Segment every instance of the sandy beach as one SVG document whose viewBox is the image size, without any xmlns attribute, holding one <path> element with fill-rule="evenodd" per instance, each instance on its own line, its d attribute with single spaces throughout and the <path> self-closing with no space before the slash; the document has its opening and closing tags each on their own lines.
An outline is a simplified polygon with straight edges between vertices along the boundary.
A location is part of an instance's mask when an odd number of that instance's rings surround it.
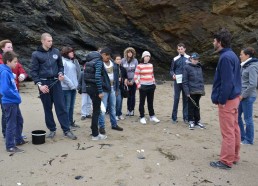
<svg viewBox="0 0 258 186">
<path fill-rule="evenodd" d="M 171 124 L 171 115 L 173 100 L 172 82 L 167 81 L 156 87 L 154 106 L 157 117 L 162 121 L 155 125 L 149 122 L 145 125 L 140 124 L 138 120 L 139 114 L 138 110 L 139 100 L 137 91 L 137 98 L 135 116 L 119 121 L 119 125 L 124 128 L 123 132 L 111 130 L 109 116 L 106 116 L 106 131 L 108 136 L 107 140 L 99 141 L 91 141 L 90 119 L 80 120 L 81 95 L 77 94 L 74 117 L 76 123 L 82 127 L 73 133 L 77 135 L 78 140 L 70 140 L 64 137 L 57 119 L 57 134 L 54 140 L 46 139 L 46 143 L 41 145 L 33 145 L 31 141 L 31 130 L 45 130 L 49 132 L 45 126 L 43 108 L 38 95 L 37 87 L 31 82 L 22 83 L 20 92 L 22 97 L 21 109 L 24 119 L 24 133 L 28 138 L 29 143 L 20 147 L 26 151 L 22 154 L 15 154 L 11 156 L 5 150 L 4 140 L 1 134 L 0 147 L 0 186 L 13 186 L 17 185 L 30 186 L 74 186 L 78 185 L 101 186 L 174 186 L 256 186 L 258 180 L 257 176 L 258 168 L 258 129 L 255 125 L 255 144 L 251 146 L 241 146 L 241 159 L 238 165 L 234 165 L 231 171 L 216 169 L 209 166 L 209 161 L 218 160 L 220 151 L 221 136 L 219 128 L 217 108 L 210 102 L 211 85 L 205 85 L 206 95 L 201 100 L 201 118 L 207 129 L 189 130 L 187 125 L 182 122 L 182 105 L 180 101 L 178 116 L 178 124 Z M 254 108 L 255 124 L 258 124 L 258 102 L 256 101 Z M 126 113 L 126 100 L 124 100 L 122 113 Z M 140 158 L 137 150 L 145 150 Z M 145 113 L 149 113 L 145 103 Z"/>
</svg>

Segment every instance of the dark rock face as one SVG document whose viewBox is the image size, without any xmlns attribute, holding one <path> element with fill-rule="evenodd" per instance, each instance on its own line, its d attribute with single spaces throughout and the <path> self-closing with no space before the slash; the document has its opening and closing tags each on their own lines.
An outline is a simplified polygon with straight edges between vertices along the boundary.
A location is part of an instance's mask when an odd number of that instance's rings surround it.
<svg viewBox="0 0 258 186">
<path fill-rule="evenodd" d="M 90 50 L 95 50 L 101 46 L 110 46 L 114 51 L 118 51 L 122 55 L 124 49 L 129 46 L 134 47 L 138 53 L 138 59 L 144 50 L 149 50 L 154 58 L 156 65 L 167 71 L 168 71 L 171 59 L 176 55 L 176 45 L 180 42 L 185 42 L 188 52 L 197 52 L 201 54 L 202 60 L 206 66 L 215 67 L 218 55 L 212 55 L 213 51 L 213 43 L 212 33 L 216 32 L 220 27 L 227 27 L 233 35 L 233 40 L 232 47 L 238 53 L 243 46 L 252 46 L 258 49 L 257 45 L 258 33 L 258 0 L 218 0 L 214 1 L 210 0 L 204 1 L 198 0 L 194 1 L 184 0 L 139 0 L 135 1 L 121 0 L 110 0 L 106 1 L 92 0 L 0 0 L 0 40 L 8 38 L 12 40 L 16 51 L 20 54 L 23 64 L 29 64 L 30 55 L 40 43 L 40 37 L 42 33 L 49 32 L 53 37 L 55 46 L 59 48 L 65 45 L 71 45 L 77 49 Z"/>
</svg>

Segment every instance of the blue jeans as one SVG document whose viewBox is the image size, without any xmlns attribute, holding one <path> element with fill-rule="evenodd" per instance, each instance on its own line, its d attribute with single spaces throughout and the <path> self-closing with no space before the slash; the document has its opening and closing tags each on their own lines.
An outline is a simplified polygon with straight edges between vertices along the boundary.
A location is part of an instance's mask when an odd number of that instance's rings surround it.
<svg viewBox="0 0 258 186">
<path fill-rule="evenodd" d="M 18 104 L 3 104 L 3 108 L 5 112 L 6 120 L 6 149 L 12 148 L 16 146 L 16 143 L 21 143 L 23 140 L 22 136 L 23 122 L 23 118 Z"/>
<path fill-rule="evenodd" d="M 104 104 L 105 108 L 109 107 L 110 122 L 113 127 L 115 127 L 117 126 L 117 122 L 115 116 L 116 118 L 116 107 L 115 109 L 116 103 L 116 97 L 115 92 L 113 88 L 114 87 L 112 87 L 110 92 L 103 92 L 104 96 L 103 95 L 102 101 Z M 101 128 L 105 128 L 105 113 L 101 113 L 99 117 L 99 127 Z M 107 105 L 108 104 L 110 105 Z"/>
<path fill-rule="evenodd" d="M 241 141 L 246 140 L 248 143 L 253 144 L 254 140 L 254 130 L 253 113 L 253 105 L 256 99 L 256 97 L 249 97 L 245 98 L 241 101 L 239 106 L 238 121 L 241 133 Z M 244 128 L 244 124 L 241 116 L 243 112 L 244 116 L 244 120 L 246 125 L 246 128 Z"/>
<path fill-rule="evenodd" d="M 73 123 L 73 118 L 74 108 L 76 96 L 76 90 L 63 90 L 64 94 L 65 102 L 66 110 L 68 114 L 68 119 L 71 126 Z"/>
<path fill-rule="evenodd" d="M 2 95 L 0 95 L 0 101 L 2 113 L 1 126 L 2 124 L 2 132 L 4 139 L 5 137 L 6 125 L 6 121 L 4 109 L 2 105 Z"/>
<path fill-rule="evenodd" d="M 121 116 L 122 114 L 122 105 L 123 99 L 121 95 L 121 91 L 119 88 L 118 93 L 118 95 L 116 97 L 116 116 Z"/>
<path fill-rule="evenodd" d="M 172 114 L 172 119 L 173 121 L 177 121 L 177 117 L 178 107 L 180 96 L 181 91 L 182 91 L 183 97 L 183 119 L 188 121 L 188 110 L 187 97 L 184 92 L 183 89 L 182 83 L 178 84 L 177 84 L 175 80 L 174 83 L 174 102 Z"/>
</svg>

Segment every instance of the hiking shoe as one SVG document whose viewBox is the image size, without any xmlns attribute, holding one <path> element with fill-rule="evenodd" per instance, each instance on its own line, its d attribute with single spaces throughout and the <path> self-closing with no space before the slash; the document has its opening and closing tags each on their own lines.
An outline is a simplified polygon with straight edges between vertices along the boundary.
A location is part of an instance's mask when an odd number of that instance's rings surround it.
<svg viewBox="0 0 258 186">
<path fill-rule="evenodd" d="M 195 126 L 194 121 L 189 121 L 189 128 L 190 130 L 194 130 Z"/>
<path fill-rule="evenodd" d="M 143 117 L 140 119 L 140 123 L 145 125 L 146 124 L 146 120 L 145 117 Z"/>
<path fill-rule="evenodd" d="M 220 161 L 216 161 L 218 162 L 210 162 L 210 166 L 214 168 L 225 169 L 226 170 L 230 170 L 231 168 L 231 167 L 225 164 Z"/>
<path fill-rule="evenodd" d="M 172 124 L 177 124 L 178 122 L 179 121 L 173 120 L 172 119 Z"/>
<path fill-rule="evenodd" d="M 85 120 L 86 118 L 86 116 L 81 116 L 81 120 Z"/>
<path fill-rule="evenodd" d="M 116 121 L 119 121 L 119 117 L 117 115 L 116 117 Z"/>
<path fill-rule="evenodd" d="M 27 139 L 27 136 L 22 133 L 22 135 L 21 135 L 23 139 Z"/>
<path fill-rule="evenodd" d="M 99 133 L 103 135 L 107 134 L 106 133 L 105 128 L 99 128 Z"/>
<path fill-rule="evenodd" d="M 76 129 L 80 128 L 80 126 L 75 124 L 75 121 L 71 124 L 70 129 L 70 130 L 75 131 L 76 131 Z"/>
<path fill-rule="evenodd" d="M 56 134 L 56 131 L 50 131 L 49 135 L 46 137 L 52 139 L 55 137 Z"/>
<path fill-rule="evenodd" d="M 20 146 L 25 144 L 29 142 L 30 141 L 26 141 L 24 140 L 18 143 L 16 143 L 16 146 Z"/>
<path fill-rule="evenodd" d="M 99 134 L 99 135 L 95 137 L 93 135 L 92 138 L 93 141 L 102 140 L 106 139 L 108 137 L 105 135 Z"/>
<path fill-rule="evenodd" d="M 86 118 L 92 118 L 92 116 L 90 115 L 86 115 Z"/>
<path fill-rule="evenodd" d="M 198 121 L 195 126 L 196 126 L 201 129 L 204 129 L 205 128 L 205 124 L 204 126 L 200 121 Z"/>
<path fill-rule="evenodd" d="M 155 116 L 151 116 L 150 119 L 151 122 L 159 123 L 161 121 Z"/>
<path fill-rule="evenodd" d="M 115 130 L 119 131 L 123 131 L 123 128 L 118 126 L 117 124 L 116 126 L 112 126 L 112 129 Z"/>
<path fill-rule="evenodd" d="M 134 111 L 133 109 L 130 113 L 130 116 L 134 116 Z"/>
<path fill-rule="evenodd" d="M 130 112 L 131 113 L 128 109 L 126 116 L 130 116 Z"/>
<path fill-rule="evenodd" d="M 253 144 L 248 142 L 247 140 L 245 140 L 241 141 L 241 144 L 244 145 L 253 145 Z"/>
<path fill-rule="evenodd" d="M 78 138 L 70 131 L 67 132 L 63 135 L 66 135 L 64 136 L 73 140 L 76 140 Z"/>
<path fill-rule="evenodd" d="M 80 126 L 76 124 L 75 125 L 75 120 L 71 125 L 71 127 L 76 128 L 80 128 Z"/>
<path fill-rule="evenodd" d="M 24 153 L 25 151 L 16 147 L 11 148 L 7 149 L 7 152 L 14 153 Z"/>
<path fill-rule="evenodd" d="M 121 115 L 117 117 L 121 120 L 124 120 L 125 118 Z"/>
</svg>

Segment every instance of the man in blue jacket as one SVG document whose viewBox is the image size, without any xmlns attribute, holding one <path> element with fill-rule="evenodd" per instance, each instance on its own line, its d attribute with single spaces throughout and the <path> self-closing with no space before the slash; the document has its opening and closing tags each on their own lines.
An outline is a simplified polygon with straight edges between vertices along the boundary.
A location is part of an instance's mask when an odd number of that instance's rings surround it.
<svg viewBox="0 0 258 186">
<path fill-rule="evenodd" d="M 171 63 L 170 74 L 174 82 L 174 101 L 172 113 L 172 123 L 175 124 L 177 123 L 177 117 L 178 107 L 180 96 L 181 91 L 182 91 L 183 103 L 183 119 L 185 123 L 188 123 L 188 112 L 187 97 L 184 92 L 182 82 L 183 70 L 187 60 L 190 56 L 186 54 L 186 48 L 184 44 L 183 43 L 179 43 L 177 46 L 178 56 L 174 57 L 174 58 Z"/>
<path fill-rule="evenodd" d="M 214 39 L 213 43 L 215 51 L 219 53 L 220 55 L 214 79 L 212 92 L 211 97 L 212 102 L 218 106 L 220 127 L 221 132 L 222 136 L 222 144 L 220 156 L 220 160 L 215 162 L 211 162 L 210 165 L 215 168 L 227 169 L 231 169 L 232 165 L 237 163 L 240 158 L 239 154 L 240 148 L 240 131 L 238 123 L 238 108 L 240 100 L 241 88 L 240 62 L 237 56 L 230 47 L 231 41 L 231 36 L 230 32 L 226 29 L 222 29 L 214 35 Z"/>
<path fill-rule="evenodd" d="M 78 138 L 70 131 L 69 125 L 70 126 L 68 118 L 68 114 L 66 110 L 64 97 L 60 81 L 64 81 L 64 69 L 61 56 L 59 50 L 55 48 L 52 48 L 52 44 L 53 40 L 51 35 L 47 33 L 43 33 L 41 37 L 42 46 L 41 44 L 36 51 L 32 53 L 31 64 L 31 75 L 33 80 L 38 87 L 40 96 L 44 109 L 46 126 L 50 131 L 49 138 L 54 139 L 56 132 L 56 126 L 53 115 L 52 108 L 54 102 L 56 114 L 59 121 L 65 137 L 67 137 L 74 140 Z"/>
</svg>

